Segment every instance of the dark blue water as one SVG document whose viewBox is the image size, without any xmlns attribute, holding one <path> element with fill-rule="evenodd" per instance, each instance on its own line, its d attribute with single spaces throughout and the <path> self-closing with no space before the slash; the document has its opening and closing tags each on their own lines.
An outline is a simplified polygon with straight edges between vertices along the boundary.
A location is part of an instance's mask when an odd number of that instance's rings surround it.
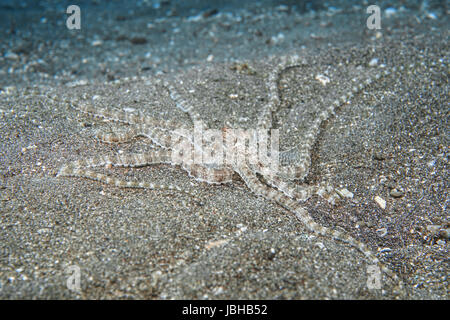
<svg viewBox="0 0 450 320">
<path fill-rule="evenodd" d="M 171 72 L 174 68 L 191 66 L 207 61 L 222 62 L 258 58 L 295 51 L 303 47 L 326 46 L 329 41 L 336 43 L 344 41 L 360 44 L 365 33 L 352 30 L 347 20 L 352 19 L 361 30 L 365 28 L 366 4 L 358 0 L 317 1 L 295 0 L 267 0 L 255 1 L 233 0 L 140 0 L 136 1 L 118 0 L 0 0 L 0 85 L 8 83 L 43 81 L 74 81 L 73 77 L 110 80 L 139 73 Z M 419 13 L 436 12 L 438 17 L 445 17 L 448 10 L 448 1 L 432 0 L 396 1 L 382 0 L 377 2 L 383 12 L 389 8 L 397 12 Z M 69 16 L 66 11 L 71 4 L 80 7 L 80 29 L 68 29 L 66 23 Z M 343 36 L 347 35 L 346 39 L 336 39 L 336 35 Z"/>
</svg>

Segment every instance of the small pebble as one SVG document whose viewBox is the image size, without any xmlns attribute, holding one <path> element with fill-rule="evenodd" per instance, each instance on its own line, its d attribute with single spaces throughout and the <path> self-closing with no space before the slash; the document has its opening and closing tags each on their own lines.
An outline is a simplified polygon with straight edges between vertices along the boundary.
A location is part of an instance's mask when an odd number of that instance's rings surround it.
<svg viewBox="0 0 450 320">
<path fill-rule="evenodd" d="M 216 15 L 220 12 L 216 9 L 213 9 L 209 10 L 205 12 L 202 14 L 203 18 L 208 18 L 212 16 Z"/>
<path fill-rule="evenodd" d="M 19 60 L 19 55 L 18 55 L 15 53 L 11 51 L 4 53 L 4 58 L 10 60 Z"/>
<path fill-rule="evenodd" d="M 278 35 L 274 36 L 271 37 L 270 42 L 270 43 L 275 44 L 277 44 L 284 41 L 285 37 L 283 33 L 279 33 Z"/>
<path fill-rule="evenodd" d="M 389 18 L 397 13 L 397 9 L 390 7 L 386 9 L 385 12 L 386 17 Z"/>
<path fill-rule="evenodd" d="M 37 229 L 37 233 L 41 235 L 46 234 L 48 234 L 51 230 L 48 228 L 42 228 L 38 230 Z"/>
<path fill-rule="evenodd" d="M 320 248 L 320 249 L 324 249 L 325 247 L 325 246 L 322 242 L 318 242 L 314 244 Z"/>
<path fill-rule="evenodd" d="M 327 76 L 320 74 L 315 77 L 315 79 L 319 81 L 323 86 L 324 84 L 324 86 L 330 82 L 330 80 Z"/>
<path fill-rule="evenodd" d="M 374 200 L 378 205 L 381 209 L 385 209 L 386 207 L 386 201 L 382 198 L 378 196 L 377 195 L 374 199 Z"/>
<path fill-rule="evenodd" d="M 370 67 L 374 67 L 378 65 L 378 58 L 373 58 L 369 63 L 369 65 Z"/>
<path fill-rule="evenodd" d="M 285 12 L 289 11 L 289 7 L 286 5 L 280 4 L 282 5 L 280 5 L 275 8 L 276 10 L 281 12 Z"/>
<path fill-rule="evenodd" d="M 276 250 L 273 248 L 271 248 L 269 252 L 267 254 L 267 259 L 269 260 L 273 260 L 276 254 Z"/>
<path fill-rule="evenodd" d="M 95 47 L 96 46 L 100 46 L 104 43 L 103 42 L 102 40 L 95 40 L 91 42 L 91 45 Z"/>
<path fill-rule="evenodd" d="M 219 295 L 223 293 L 224 292 L 224 288 L 221 286 L 213 289 L 213 294 L 215 295 Z"/>
<path fill-rule="evenodd" d="M 390 191 L 390 196 L 394 198 L 400 198 L 404 196 L 404 192 L 395 188 Z"/>
<path fill-rule="evenodd" d="M 434 13 L 431 12 L 427 13 L 426 17 L 429 19 L 436 20 L 438 19 L 437 15 Z"/>
<path fill-rule="evenodd" d="M 426 230 L 430 232 L 432 236 L 437 235 L 441 227 L 440 225 L 429 225 L 425 228 L 428 229 Z"/>
<path fill-rule="evenodd" d="M 205 245 L 205 248 L 208 250 L 217 247 L 221 246 L 227 243 L 230 240 L 220 239 L 222 240 L 212 241 L 211 241 Z"/>
<path fill-rule="evenodd" d="M 379 228 L 381 229 L 377 229 L 376 232 L 378 236 L 383 237 L 387 234 L 387 228 Z"/>
<path fill-rule="evenodd" d="M 450 228 L 446 228 L 448 229 L 444 229 L 440 230 L 440 233 L 439 233 L 441 237 L 448 240 L 449 238 L 450 232 Z"/>
<path fill-rule="evenodd" d="M 342 198 L 351 198 L 349 199 L 353 198 L 354 194 L 345 188 L 340 190 L 336 189 L 336 193 Z"/>
<path fill-rule="evenodd" d="M 160 271 L 156 271 L 152 273 L 151 278 L 151 286 L 155 287 L 160 279 L 162 275 L 162 272 Z"/>
<path fill-rule="evenodd" d="M 134 37 L 130 39 L 130 42 L 135 45 L 145 44 L 147 43 L 147 39 L 143 37 Z"/>
<path fill-rule="evenodd" d="M 383 153 L 379 152 L 375 152 L 373 155 L 373 157 L 375 160 L 382 161 L 386 159 L 386 157 Z"/>
</svg>

